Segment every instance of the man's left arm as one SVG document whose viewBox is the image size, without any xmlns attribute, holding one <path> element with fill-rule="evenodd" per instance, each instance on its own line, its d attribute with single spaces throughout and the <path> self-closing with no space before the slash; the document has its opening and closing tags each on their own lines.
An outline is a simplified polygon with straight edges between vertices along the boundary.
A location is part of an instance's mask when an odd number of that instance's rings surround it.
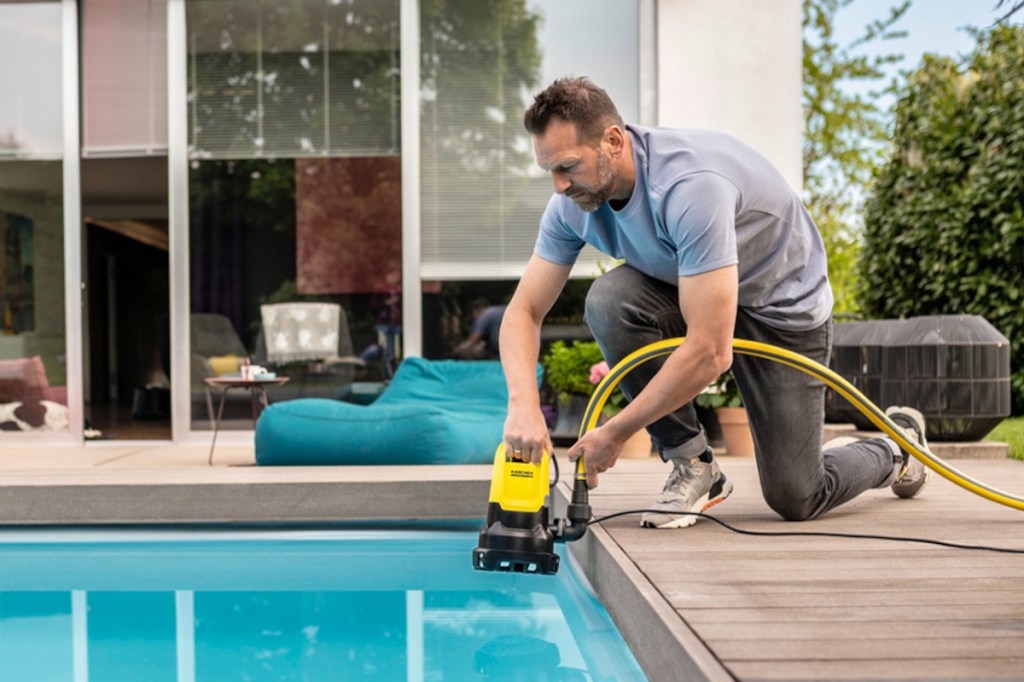
<svg viewBox="0 0 1024 682">
<path fill-rule="evenodd" d="M 687 325 L 686 341 L 670 354 L 662 367 L 645 387 L 626 408 L 603 425 L 587 433 L 567 452 L 572 459 L 583 454 L 589 487 L 596 487 L 598 474 L 613 466 L 626 440 L 639 429 L 673 412 L 697 396 L 716 378 L 730 367 L 732 362 L 732 343 L 738 299 L 738 271 L 735 264 L 697 275 L 679 278 L 679 306 Z"/>
</svg>

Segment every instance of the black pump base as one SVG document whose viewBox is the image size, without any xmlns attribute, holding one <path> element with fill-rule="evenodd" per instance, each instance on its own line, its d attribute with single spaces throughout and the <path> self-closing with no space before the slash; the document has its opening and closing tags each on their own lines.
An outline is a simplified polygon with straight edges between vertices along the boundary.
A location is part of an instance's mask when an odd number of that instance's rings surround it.
<svg viewBox="0 0 1024 682">
<path fill-rule="evenodd" d="M 555 538 L 547 523 L 547 508 L 543 507 L 536 512 L 511 512 L 503 510 L 497 503 L 488 504 L 487 520 L 479 535 L 479 545 L 473 552 L 473 567 L 478 570 L 524 573 L 556 574 L 558 569 L 560 558 L 554 551 Z"/>
<path fill-rule="evenodd" d="M 556 554 L 539 552 L 520 552 L 509 550 L 494 550 L 482 549 L 478 547 L 473 552 L 474 569 L 480 570 L 519 573 L 542 574 L 556 574 L 558 570 L 560 557 Z"/>
</svg>

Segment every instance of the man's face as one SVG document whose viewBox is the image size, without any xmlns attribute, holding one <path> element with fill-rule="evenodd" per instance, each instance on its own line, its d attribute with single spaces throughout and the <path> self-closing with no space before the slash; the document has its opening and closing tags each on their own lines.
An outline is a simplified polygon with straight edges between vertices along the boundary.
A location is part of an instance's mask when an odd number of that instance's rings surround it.
<svg viewBox="0 0 1024 682">
<path fill-rule="evenodd" d="M 534 137 L 534 148 L 538 164 L 551 173 L 555 191 L 572 199 L 581 210 L 591 213 L 610 198 L 619 175 L 609 156 L 599 143 L 596 147 L 579 143 L 575 125 L 554 118 L 543 134 Z"/>
</svg>

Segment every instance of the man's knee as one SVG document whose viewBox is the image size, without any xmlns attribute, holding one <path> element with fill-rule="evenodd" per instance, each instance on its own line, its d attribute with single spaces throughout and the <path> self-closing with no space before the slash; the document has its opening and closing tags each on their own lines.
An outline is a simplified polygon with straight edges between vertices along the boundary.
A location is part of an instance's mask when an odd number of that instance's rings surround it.
<svg viewBox="0 0 1024 682">
<path fill-rule="evenodd" d="M 803 521 L 813 519 L 816 515 L 817 506 L 814 499 L 801 496 L 785 491 L 765 491 L 764 496 L 769 507 L 787 521 Z"/>
</svg>

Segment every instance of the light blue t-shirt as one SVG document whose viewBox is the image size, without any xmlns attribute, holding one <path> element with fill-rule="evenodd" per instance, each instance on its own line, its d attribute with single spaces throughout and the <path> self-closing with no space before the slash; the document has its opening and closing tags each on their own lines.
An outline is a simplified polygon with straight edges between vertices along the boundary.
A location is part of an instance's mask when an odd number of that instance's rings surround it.
<svg viewBox="0 0 1024 682">
<path fill-rule="evenodd" d="M 795 192 L 764 156 L 729 135 L 703 130 L 681 130 L 628 126 L 636 172 L 635 186 L 627 204 L 616 212 L 606 201 L 593 213 L 583 212 L 566 196 L 554 194 L 543 214 L 534 253 L 543 259 L 561 265 L 572 265 L 585 243 L 658 280 L 677 285 L 679 276 L 696 275 L 733 264 L 738 264 L 740 306 L 753 317 L 774 328 L 798 331 L 813 329 L 830 318 L 833 303 L 823 242 L 815 224 Z"/>
</svg>

